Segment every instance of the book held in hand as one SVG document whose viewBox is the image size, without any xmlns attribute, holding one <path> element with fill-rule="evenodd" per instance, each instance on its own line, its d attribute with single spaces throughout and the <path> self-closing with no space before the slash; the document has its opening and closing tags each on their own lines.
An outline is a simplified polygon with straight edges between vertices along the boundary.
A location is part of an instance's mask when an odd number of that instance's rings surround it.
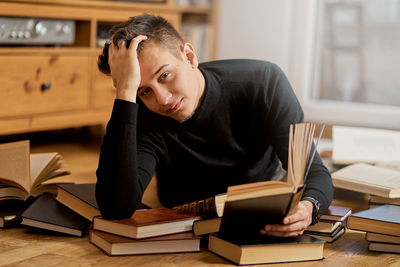
<svg viewBox="0 0 400 267">
<path fill-rule="evenodd" d="M 68 234 L 80 237 L 84 235 L 90 223 L 88 220 L 66 207 L 56 201 L 54 195 L 46 193 L 37 197 L 34 201 L 22 214 L 22 222 L 21 224 L 42 229 Z"/>
<path fill-rule="evenodd" d="M 134 239 L 111 234 L 95 230 L 91 230 L 89 236 L 90 242 L 94 244 L 109 255 L 136 255 L 145 254 L 164 253 L 193 252 L 200 251 L 200 237 L 197 236 L 190 232 L 181 233 L 142 239 Z"/>
<path fill-rule="evenodd" d="M 304 188 L 304 179 L 312 162 L 313 156 L 310 152 L 312 147 L 315 125 L 306 123 L 303 123 L 290 126 L 288 160 L 288 171 L 287 182 L 279 181 L 268 181 L 232 186 L 228 187 L 224 210 L 219 231 L 221 237 L 227 237 L 240 235 L 244 237 L 253 236 L 258 236 L 260 230 L 267 224 L 282 224 L 283 220 L 297 205 L 301 198 Z M 314 146 L 314 154 L 316 149 Z"/>
<path fill-rule="evenodd" d="M 351 215 L 348 220 L 347 227 L 351 229 L 356 230 L 385 234 L 389 235 L 400 236 L 400 206 L 390 205 L 383 205 L 378 207 L 358 212 Z"/>
<path fill-rule="evenodd" d="M 169 208 L 156 208 L 158 209 L 136 210 L 134 214 L 129 219 L 109 220 L 99 217 L 94 217 L 93 222 L 93 229 L 102 231 L 126 237 L 135 238 L 137 239 L 184 232 L 192 230 L 192 226 L 194 221 L 199 219 L 200 217 L 184 214 Z"/>
<path fill-rule="evenodd" d="M 48 180 L 61 176 L 69 174 L 70 172 L 64 169 L 64 162 L 61 156 L 57 153 L 34 153 L 30 154 L 30 149 L 29 140 L 22 141 L 0 144 L 0 181 L 1 185 L 0 190 L 0 200 L 11 199 L 18 199 L 25 200 L 31 195 L 35 197 L 46 192 L 56 193 L 56 187 Z"/>
<path fill-rule="evenodd" d="M 241 240 L 222 238 L 217 234 L 211 234 L 209 237 L 209 242 L 208 249 L 214 253 L 235 263 L 240 265 L 251 264 L 257 264 L 278 263 L 304 261 L 319 260 L 323 259 L 323 253 L 324 241 L 306 235 L 302 235 L 297 237 L 285 238 L 281 238 L 269 236 L 259 236 L 253 239 L 248 238 L 244 240 Z"/>
</svg>

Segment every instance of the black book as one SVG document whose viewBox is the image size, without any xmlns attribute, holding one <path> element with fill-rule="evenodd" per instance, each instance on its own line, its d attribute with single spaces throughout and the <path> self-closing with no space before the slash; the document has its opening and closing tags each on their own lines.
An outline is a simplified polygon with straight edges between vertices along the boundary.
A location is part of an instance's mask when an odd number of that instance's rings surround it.
<svg viewBox="0 0 400 267">
<path fill-rule="evenodd" d="M 99 209 L 95 196 L 95 183 L 89 184 L 57 184 L 57 196 L 56 200 L 65 206 L 71 209 L 82 216 L 91 221 L 92 221 L 93 217 L 101 215 Z M 150 207 L 142 203 L 138 206 L 138 210 L 143 209 L 150 209 Z"/>
<path fill-rule="evenodd" d="M 25 201 L 19 200 L 6 200 L 0 201 L 0 228 L 9 228 L 18 227 L 22 221 L 21 215 L 30 204 L 32 201 L 31 197 Z"/>
<path fill-rule="evenodd" d="M 54 195 L 49 194 L 45 194 L 38 197 L 22 214 L 22 224 L 33 227 L 49 230 L 68 234 L 80 237 L 84 235 L 90 223 L 91 222 L 73 211 L 57 202 Z"/>
<path fill-rule="evenodd" d="M 209 245 L 208 249 L 216 254 L 225 258 L 239 265 L 250 264 L 261 264 L 287 262 L 306 261 L 319 260 L 323 259 L 323 253 L 324 241 L 305 235 L 295 237 L 287 238 L 267 236 L 258 236 L 257 238 L 237 239 L 237 237 L 223 238 L 218 234 L 213 233 L 209 237 Z"/>
</svg>

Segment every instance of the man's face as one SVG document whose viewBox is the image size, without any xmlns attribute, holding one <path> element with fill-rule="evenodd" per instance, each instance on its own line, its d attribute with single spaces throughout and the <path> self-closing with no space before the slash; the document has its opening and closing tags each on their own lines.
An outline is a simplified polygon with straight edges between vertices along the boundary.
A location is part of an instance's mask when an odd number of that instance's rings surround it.
<svg viewBox="0 0 400 267">
<path fill-rule="evenodd" d="M 146 45 L 138 56 L 141 74 L 141 81 L 138 91 L 138 95 L 148 109 L 158 114 L 172 118 L 180 122 L 190 118 L 199 105 L 204 89 L 204 78 L 197 67 L 198 63 L 192 47 L 186 43 L 180 59 L 169 50 L 152 42 Z"/>
</svg>

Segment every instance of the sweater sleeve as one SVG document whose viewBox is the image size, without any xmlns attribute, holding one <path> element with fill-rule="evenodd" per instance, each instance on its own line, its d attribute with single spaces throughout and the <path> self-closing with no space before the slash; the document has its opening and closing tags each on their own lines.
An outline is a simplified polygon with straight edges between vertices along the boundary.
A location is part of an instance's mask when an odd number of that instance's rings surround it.
<svg viewBox="0 0 400 267">
<path fill-rule="evenodd" d="M 266 73 L 267 79 L 267 96 L 265 100 L 269 109 L 267 123 L 272 130 L 271 141 L 272 145 L 284 167 L 287 171 L 288 161 L 288 148 L 289 130 L 290 124 L 300 123 L 304 121 L 304 117 L 302 109 L 287 78 L 281 70 L 275 65 Z M 321 206 L 320 210 L 323 212 L 329 207 L 333 197 L 333 186 L 331 176 L 328 170 L 322 162 L 317 152 L 316 153 L 309 172 L 303 197 L 308 196 L 315 198 L 320 202 Z"/>
<path fill-rule="evenodd" d="M 105 218 L 112 219 L 128 218 L 132 215 L 140 203 L 144 191 L 151 179 L 154 172 L 157 160 L 155 154 L 148 150 L 141 150 L 138 154 L 137 133 L 137 122 L 138 104 L 116 99 L 114 103 L 112 114 L 107 126 L 106 131 L 100 153 L 98 169 L 97 170 L 96 199 L 101 213 Z"/>
</svg>

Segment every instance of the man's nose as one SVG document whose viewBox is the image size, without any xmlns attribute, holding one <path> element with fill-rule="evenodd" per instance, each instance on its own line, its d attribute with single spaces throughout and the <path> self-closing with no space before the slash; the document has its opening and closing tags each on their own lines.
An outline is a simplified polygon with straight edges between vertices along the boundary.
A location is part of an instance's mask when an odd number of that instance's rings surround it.
<svg viewBox="0 0 400 267">
<path fill-rule="evenodd" d="M 172 93 L 166 88 L 161 88 L 163 87 L 155 89 L 155 93 L 156 99 L 158 104 L 163 105 L 168 105 L 172 98 Z"/>
</svg>

